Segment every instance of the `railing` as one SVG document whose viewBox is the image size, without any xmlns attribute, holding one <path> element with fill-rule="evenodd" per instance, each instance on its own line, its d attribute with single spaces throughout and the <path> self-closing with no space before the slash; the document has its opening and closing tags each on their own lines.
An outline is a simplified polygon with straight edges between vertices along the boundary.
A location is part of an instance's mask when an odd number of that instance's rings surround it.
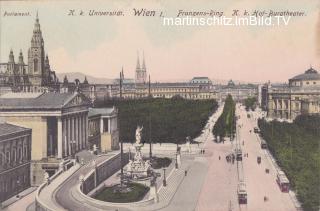
<svg viewBox="0 0 320 211">
<path fill-rule="evenodd" d="M 57 178 L 57 177 L 63 173 L 65 168 L 63 167 L 64 168 L 60 169 L 46 181 L 39 186 L 36 193 L 35 200 L 35 210 L 38 211 L 57 211 L 54 209 L 50 208 L 50 206 L 43 201 L 40 197 L 40 195 L 43 189 L 49 185 L 50 185 L 50 182 Z M 65 162 L 64 164 L 66 164 Z"/>
</svg>

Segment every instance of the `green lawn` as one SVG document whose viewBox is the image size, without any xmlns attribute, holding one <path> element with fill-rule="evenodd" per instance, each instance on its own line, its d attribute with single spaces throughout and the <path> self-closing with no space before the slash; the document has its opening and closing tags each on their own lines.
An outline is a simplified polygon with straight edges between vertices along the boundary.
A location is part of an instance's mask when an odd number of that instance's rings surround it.
<svg viewBox="0 0 320 211">
<path fill-rule="evenodd" d="M 134 202 L 142 200 L 145 196 L 149 190 L 149 187 L 147 187 L 141 184 L 137 183 L 129 183 L 128 186 L 131 190 L 131 191 L 126 193 L 122 193 L 117 191 L 115 191 L 115 186 L 106 188 L 102 191 L 97 194 L 94 198 L 102 201 L 118 203 L 123 203 Z"/>
</svg>

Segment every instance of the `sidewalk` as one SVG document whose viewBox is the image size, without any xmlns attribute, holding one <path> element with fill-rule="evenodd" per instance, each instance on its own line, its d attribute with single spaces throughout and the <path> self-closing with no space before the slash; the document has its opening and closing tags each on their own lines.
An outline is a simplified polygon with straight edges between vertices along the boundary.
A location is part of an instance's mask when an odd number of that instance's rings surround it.
<svg viewBox="0 0 320 211">
<path fill-rule="evenodd" d="M 19 198 L 16 197 L 16 195 L 3 202 L 2 201 L 2 206 L 1 208 L 5 211 L 15 211 L 26 210 L 27 207 L 34 202 L 35 198 L 36 191 L 37 187 L 31 187 L 19 193 Z"/>
</svg>

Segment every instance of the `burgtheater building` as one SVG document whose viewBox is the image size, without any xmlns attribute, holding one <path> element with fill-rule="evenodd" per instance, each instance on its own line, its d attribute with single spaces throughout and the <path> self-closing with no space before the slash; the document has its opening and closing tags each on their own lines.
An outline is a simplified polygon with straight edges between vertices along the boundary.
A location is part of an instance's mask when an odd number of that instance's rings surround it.
<svg viewBox="0 0 320 211">
<path fill-rule="evenodd" d="M 47 93 L 9 93 L 0 97 L 0 117 L 4 117 L 6 122 L 20 126 L 32 129 L 31 172 L 31 185 L 39 185 L 43 180 L 43 176 L 45 171 L 52 175 L 57 170 L 62 159 L 73 155 L 80 150 L 87 148 L 88 144 L 88 110 L 90 102 L 83 94 L 77 93 L 60 93 L 51 92 Z"/>
<path fill-rule="evenodd" d="M 289 84 L 285 86 L 268 86 L 267 95 L 268 102 L 267 107 L 267 113 L 269 118 L 275 119 L 279 119 L 294 120 L 298 115 L 303 114 L 320 114 L 320 74 L 316 70 L 311 67 L 303 73 L 289 79 Z"/>
</svg>

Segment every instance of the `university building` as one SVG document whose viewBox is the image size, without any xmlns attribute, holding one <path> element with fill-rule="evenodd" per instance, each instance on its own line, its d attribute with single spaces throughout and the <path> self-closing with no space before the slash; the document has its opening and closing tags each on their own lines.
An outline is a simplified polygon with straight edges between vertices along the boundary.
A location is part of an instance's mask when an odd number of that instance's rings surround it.
<svg viewBox="0 0 320 211">
<path fill-rule="evenodd" d="M 30 187 L 30 174 L 31 152 L 31 129 L 26 128 L 15 125 L 9 124 L 2 122 L 0 125 L 0 203 L 6 200 L 27 188 Z"/>
<path fill-rule="evenodd" d="M 268 100 L 267 109 L 268 117 L 274 119 L 279 119 L 294 120 L 298 115 L 303 114 L 320 114 L 320 74 L 316 70 L 311 67 L 303 73 L 289 79 L 289 84 L 284 86 L 268 86 Z"/>
</svg>

